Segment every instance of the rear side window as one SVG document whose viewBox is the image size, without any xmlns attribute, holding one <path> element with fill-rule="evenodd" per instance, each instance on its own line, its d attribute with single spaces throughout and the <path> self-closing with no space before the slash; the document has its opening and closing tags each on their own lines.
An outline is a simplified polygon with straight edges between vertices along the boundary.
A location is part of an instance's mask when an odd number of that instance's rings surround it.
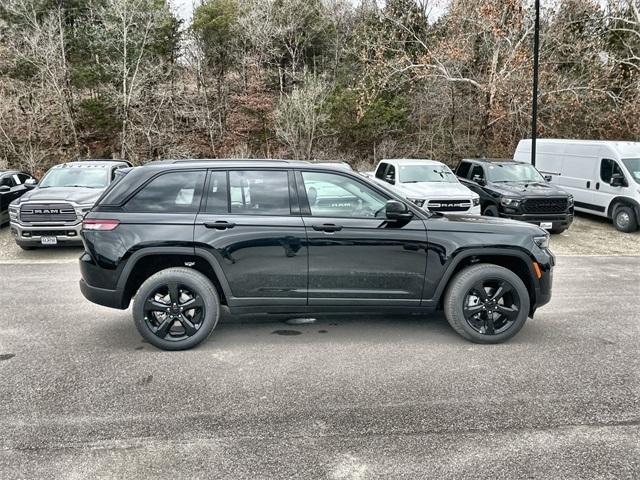
<svg viewBox="0 0 640 480">
<path fill-rule="evenodd" d="M 163 174 L 155 178 L 148 183 L 125 204 L 124 209 L 131 212 L 170 213 L 196 213 L 199 207 L 205 175 L 205 171 L 181 171 Z"/>
<path fill-rule="evenodd" d="M 623 175 L 622 171 L 618 164 L 614 160 L 608 159 L 602 159 L 601 163 L 600 174 L 602 181 L 607 183 L 611 183 L 611 178 L 613 174 Z"/>
<path fill-rule="evenodd" d="M 230 198 L 231 202 L 230 209 L 231 213 L 240 214 L 265 215 L 290 215 L 290 204 L 288 175 L 287 171 L 229 171 Z"/>
<path fill-rule="evenodd" d="M 207 195 L 205 211 L 209 213 L 229 213 L 228 200 L 227 175 L 227 171 L 211 171 L 207 191 Z"/>
<path fill-rule="evenodd" d="M 468 178 L 469 172 L 471 168 L 471 164 L 468 162 L 464 162 L 464 161 L 459 164 L 459 165 L 456 172 L 456 175 L 463 178 Z"/>
<path fill-rule="evenodd" d="M 14 180 L 11 175 L 7 175 L 5 176 L 0 178 L 0 186 L 3 186 L 14 187 L 16 184 Z"/>
</svg>

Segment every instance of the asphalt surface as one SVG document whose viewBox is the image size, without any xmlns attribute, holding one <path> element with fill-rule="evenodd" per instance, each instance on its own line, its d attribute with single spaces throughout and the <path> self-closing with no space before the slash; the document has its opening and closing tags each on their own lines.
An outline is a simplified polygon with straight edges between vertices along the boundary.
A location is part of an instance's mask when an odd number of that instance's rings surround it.
<svg viewBox="0 0 640 480">
<path fill-rule="evenodd" d="M 458 338 L 442 317 L 330 317 L 307 326 L 253 318 L 225 319 L 205 344 L 187 352 L 162 352 L 143 342 L 133 325 L 129 311 L 115 311 L 85 302 L 77 288 L 78 272 L 75 263 L 0 263 L 0 478 L 94 479 L 101 478 L 300 478 L 356 479 L 377 478 L 542 478 L 640 478 L 640 394 L 639 335 L 640 257 L 559 257 L 553 300 L 508 344 L 481 347 Z M 300 333 L 279 336 L 278 329 Z"/>
</svg>

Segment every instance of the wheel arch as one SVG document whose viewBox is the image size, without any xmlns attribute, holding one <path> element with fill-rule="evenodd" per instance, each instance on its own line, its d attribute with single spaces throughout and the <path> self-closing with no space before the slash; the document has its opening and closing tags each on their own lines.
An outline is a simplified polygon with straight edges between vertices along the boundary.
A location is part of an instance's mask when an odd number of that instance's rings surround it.
<svg viewBox="0 0 640 480">
<path fill-rule="evenodd" d="M 460 252 L 456 254 L 442 277 L 431 302 L 437 305 L 438 308 L 442 308 L 442 304 L 446 290 L 457 273 L 468 266 L 484 263 L 498 265 L 513 271 L 523 282 L 529 294 L 531 309 L 530 314 L 533 314 L 536 302 L 536 283 L 534 282 L 535 274 L 533 267 L 533 261 L 535 261 L 526 251 L 514 248 L 506 249 L 493 248 L 491 249 L 472 249 Z"/>
<path fill-rule="evenodd" d="M 607 211 L 607 216 L 609 219 L 613 219 L 614 213 L 618 206 L 625 205 L 631 207 L 634 211 L 636 215 L 636 219 L 640 222 L 640 203 L 634 199 L 624 196 L 618 196 L 613 198 L 609 204 Z"/>
<path fill-rule="evenodd" d="M 152 275 L 164 269 L 175 267 L 189 267 L 205 275 L 213 284 L 219 296 L 222 305 L 228 305 L 228 300 L 232 294 L 222 269 L 213 255 L 187 247 L 148 247 L 137 251 L 131 255 L 120 277 L 118 288 L 122 293 L 123 304 L 127 306 L 144 281 Z"/>
</svg>

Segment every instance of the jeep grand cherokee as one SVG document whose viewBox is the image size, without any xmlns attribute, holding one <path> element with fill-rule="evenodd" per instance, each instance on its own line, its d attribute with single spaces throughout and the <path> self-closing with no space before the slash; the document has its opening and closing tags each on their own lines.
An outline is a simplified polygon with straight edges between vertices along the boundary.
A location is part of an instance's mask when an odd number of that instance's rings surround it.
<svg viewBox="0 0 640 480">
<path fill-rule="evenodd" d="M 133 319 L 141 335 L 158 348 L 173 350 L 191 348 L 206 339 L 218 322 L 221 305 L 234 314 L 261 312 L 300 315 L 315 313 L 360 311 L 379 312 L 431 312 L 442 308 L 451 326 L 466 339 L 481 343 L 497 343 L 512 337 L 535 311 L 550 300 L 554 259 L 548 248 L 548 234 L 537 226 L 503 219 L 426 212 L 390 190 L 346 169 L 303 162 L 219 160 L 211 161 L 161 161 L 128 170 L 122 179 L 109 188 L 84 220 L 81 235 L 86 249 L 80 260 L 82 293 L 94 303 L 125 310 L 133 297 Z"/>
</svg>

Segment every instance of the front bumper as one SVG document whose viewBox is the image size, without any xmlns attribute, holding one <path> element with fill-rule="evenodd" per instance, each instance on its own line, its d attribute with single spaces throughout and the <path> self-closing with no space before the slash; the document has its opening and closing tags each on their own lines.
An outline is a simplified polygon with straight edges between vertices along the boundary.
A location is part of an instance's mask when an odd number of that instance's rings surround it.
<svg viewBox="0 0 640 480">
<path fill-rule="evenodd" d="M 524 222 L 534 224 L 539 226 L 542 223 L 551 223 L 552 225 L 551 229 L 555 230 L 558 229 L 566 229 L 572 224 L 574 217 L 573 213 L 569 214 L 522 214 L 506 212 L 500 212 L 500 217 Z"/>
<path fill-rule="evenodd" d="M 67 245 L 82 245 L 82 240 L 79 234 L 83 223 L 79 222 L 74 225 L 23 225 L 15 221 L 11 221 L 10 226 L 12 234 L 17 244 L 28 246 L 42 245 L 41 241 L 42 237 L 56 237 L 58 245 L 62 244 Z"/>
</svg>

